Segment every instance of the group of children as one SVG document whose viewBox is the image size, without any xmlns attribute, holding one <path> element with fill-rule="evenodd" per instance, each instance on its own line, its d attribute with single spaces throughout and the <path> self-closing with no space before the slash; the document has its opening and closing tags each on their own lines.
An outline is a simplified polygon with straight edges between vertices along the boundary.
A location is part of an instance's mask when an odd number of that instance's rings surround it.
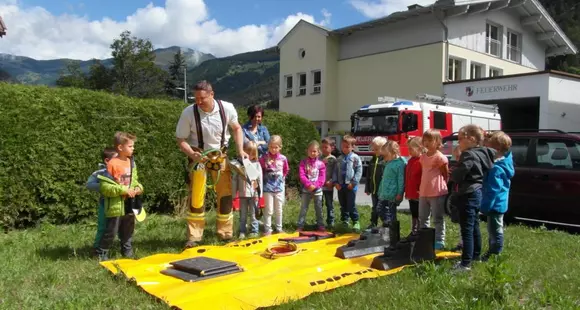
<svg viewBox="0 0 580 310">
<path fill-rule="evenodd" d="M 388 227 L 397 219 L 396 210 L 404 198 L 408 199 L 412 217 L 411 234 L 417 234 L 419 229 L 429 227 L 432 216 L 435 230 L 435 249 L 443 249 L 445 245 L 445 202 L 451 189 L 451 202 L 459 214 L 462 256 L 455 269 L 467 270 L 474 260 L 485 260 L 503 249 L 503 215 L 507 210 L 510 181 L 515 173 L 510 150 L 511 142 L 509 136 L 500 131 L 486 135 L 480 126 L 468 125 L 459 130 L 459 144 L 453 153 L 458 159 L 457 165 L 450 174 L 448 158 L 441 153 L 442 139 L 440 132 L 432 129 L 425 131 L 422 137 L 414 137 L 408 140 L 409 160 L 401 157 L 399 143 L 376 136 L 370 145 L 374 155 L 369 163 L 364 192 L 372 198 L 371 222 L 369 229 L 377 227 L 380 218 L 383 227 Z M 302 203 L 297 225 L 298 232 L 304 228 L 307 211 L 311 201 L 314 202 L 317 230 L 323 231 L 334 226 L 333 192 L 337 189 L 343 226 L 349 227 L 349 219 L 355 232 L 360 230 L 359 216 L 355 201 L 363 170 L 361 158 L 354 152 L 356 138 L 346 134 L 341 140 L 341 153 L 338 158 L 331 154 L 335 143 L 329 139 L 310 142 L 304 159 L 298 164 Z M 99 202 L 97 234 L 94 243 L 96 254 L 102 259 L 106 259 L 114 238 L 118 234 L 121 241 L 121 254 L 126 257 L 133 257 L 131 241 L 135 225 L 135 215 L 131 206 L 143 191 L 132 156 L 136 137 L 125 132 L 116 132 L 113 147 L 103 151 L 104 166 L 90 176 L 86 187 L 102 194 Z M 244 144 L 244 149 L 259 176 L 257 180 L 250 180 L 245 176 L 234 174 L 232 182 L 233 194 L 240 197 L 239 239 L 246 238 L 248 214 L 251 219 L 249 237 L 258 237 L 259 223 L 256 217 L 256 208 L 259 197 L 264 196 L 264 235 L 282 232 L 283 207 L 285 203 L 285 180 L 289 170 L 288 160 L 282 153 L 282 137 L 275 135 L 268 141 L 268 151 L 259 158 L 257 144 L 251 140 Z M 489 251 L 481 256 L 481 236 L 479 228 L 479 212 L 488 215 Z M 454 186 L 450 189 L 446 188 L 450 177 Z M 323 216 L 323 203 L 327 209 L 325 222 Z"/>
</svg>

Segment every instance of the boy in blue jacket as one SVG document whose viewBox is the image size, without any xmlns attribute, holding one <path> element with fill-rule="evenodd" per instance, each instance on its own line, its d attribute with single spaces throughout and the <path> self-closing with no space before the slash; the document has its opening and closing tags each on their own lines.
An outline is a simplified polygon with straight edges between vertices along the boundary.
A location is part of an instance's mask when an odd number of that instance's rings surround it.
<svg viewBox="0 0 580 310">
<path fill-rule="evenodd" d="M 99 169 L 93 172 L 86 182 L 86 186 L 88 190 L 100 193 L 100 185 L 98 177 L 100 175 L 104 175 L 107 170 L 107 165 L 109 161 L 117 156 L 117 150 L 113 147 L 107 147 L 103 150 L 102 157 L 103 162 L 99 164 Z M 97 226 L 97 230 L 93 246 L 95 252 L 96 254 L 96 250 L 105 230 L 106 223 L 106 219 L 104 207 L 104 198 L 101 193 L 101 195 L 99 198 L 99 202 L 97 216 L 98 214 Z"/>
<path fill-rule="evenodd" d="M 500 254 L 503 248 L 503 243 L 504 239 L 503 232 L 503 218 L 508 209 L 509 193 L 511 181 L 515 173 L 512 157 L 510 149 L 512 142 L 509 136 L 501 131 L 493 133 L 489 140 L 489 146 L 497 151 L 494 165 L 485 177 L 483 185 L 483 191 L 481 207 L 480 211 L 487 216 L 487 226 L 489 237 L 489 250 L 481 257 L 482 261 L 486 261 L 493 255 Z"/>
</svg>

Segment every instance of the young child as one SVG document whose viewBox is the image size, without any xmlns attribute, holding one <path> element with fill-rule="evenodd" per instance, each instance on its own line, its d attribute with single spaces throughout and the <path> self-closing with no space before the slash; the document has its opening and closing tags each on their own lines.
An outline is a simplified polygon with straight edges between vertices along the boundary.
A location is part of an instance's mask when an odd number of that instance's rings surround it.
<svg viewBox="0 0 580 310">
<path fill-rule="evenodd" d="M 311 141 L 308 146 L 307 153 L 308 157 L 300 162 L 299 171 L 299 176 L 302 187 L 302 204 L 297 225 L 297 230 L 302 231 L 303 229 L 307 211 L 311 200 L 314 200 L 314 205 L 316 217 L 316 223 L 319 231 L 325 231 L 324 221 L 322 211 L 322 188 L 325 184 L 326 172 L 326 165 L 318 158 L 320 153 L 320 144 L 316 141 Z"/>
<path fill-rule="evenodd" d="M 459 146 L 461 151 L 461 155 L 457 167 L 451 172 L 451 179 L 457 187 L 457 204 L 459 213 L 460 227 L 463 247 L 462 250 L 461 261 L 456 264 L 454 269 L 461 271 L 470 269 L 472 261 L 480 259 L 481 249 L 481 236 L 479 226 L 479 211 L 481 206 L 482 196 L 482 185 L 485 174 L 492 168 L 495 155 L 495 151 L 489 148 L 481 146 L 484 138 L 484 133 L 482 128 L 476 125 L 469 125 L 462 127 L 459 131 Z"/>
<path fill-rule="evenodd" d="M 100 193 L 100 188 L 98 176 L 106 173 L 108 164 L 111 159 L 117 156 L 117 151 L 112 147 L 106 147 L 102 153 L 102 163 L 99 163 L 99 169 L 93 172 L 86 182 L 86 186 L 88 190 L 94 191 Z M 105 201 L 104 197 L 101 195 L 99 198 L 99 202 L 97 216 L 98 216 L 97 225 L 97 230 L 95 238 L 93 245 L 94 252 L 97 253 L 97 249 L 100 241 L 105 230 L 106 221 L 104 205 Z"/>
<path fill-rule="evenodd" d="M 263 191 L 265 200 L 264 217 L 264 236 L 272 235 L 272 215 L 275 215 L 275 225 L 276 233 L 282 233 L 282 224 L 283 206 L 285 202 L 285 179 L 288 173 L 289 169 L 287 158 L 280 153 L 282 146 L 282 138 L 278 135 L 272 135 L 268 145 L 268 152 L 260 158 L 260 162 L 264 176 L 263 179 Z"/>
<path fill-rule="evenodd" d="M 445 201 L 448 191 L 447 187 L 448 171 L 448 158 L 438 150 L 442 147 L 442 138 L 440 132 L 433 129 L 429 129 L 423 133 L 422 144 L 426 149 L 426 153 L 420 156 L 420 160 L 422 171 L 419 193 L 419 219 L 420 227 L 425 228 L 429 226 L 429 219 L 432 214 L 435 228 L 435 250 L 442 250 L 445 246 L 445 223 L 444 219 L 445 211 L 444 207 Z"/>
<path fill-rule="evenodd" d="M 328 228 L 334 227 L 334 206 L 333 202 L 334 187 L 332 181 L 332 175 L 334 170 L 336 166 L 336 157 L 332 153 L 334 146 L 334 141 L 328 138 L 324 138 L 322 141 L 322 154 L 321 158 L 325 165 L 326 169 L 325 184 L 323 188 L 323 196 L 324 204 L 327 210 L 327 215 L 326 224 Z"/>
<path fill-rule="evenodd" d="M 512 156 L 510 149 L 512 144 L 511 138 L 501 130 L 493 133 L 489 139 L 489 146 L 496 150 L 494 165 L 489 171 L 485 177 L 483 182 L 481 212 L 487 216 L 487 226 L 489 238 L 489 246 L 488 250 L 482 257 L 482 261 L 487 261 L 491 255 L 496 255 L 502 253 L 504 240 L 503 231 L 503 218 L 508 209 L 509 192 L 512 179 L 515 173 Z"/>
<path fill-rule="evenodd" d="M 418 232 L 419 226 L 419 193 L 422 173 L 422 169 L 420 161 L 420 157 L 424 153 L 420 137 L 413 137 L 407 141 L 410 158 L 406 166 L 405 177 L 405 195 L 409 202 L 409 206 L 412 217 L 411 234 L 415 236 Z"/>
<path fill-rule="evenodd" d="M 137 169 L 132 156 L 136 139 L 134 135 L 123 132 L 116 132 L 114 139 L 114 145 L 118 155 L 108 162 L 106 175 L 98 176 L 100 183 L 100 190 L 106 198 L 104 210 L 107 218 L 104 233 L 99 243 L 98 252 L 100 260 L 107 260 L 110 247 L 116 235 L 118 234 L 121 242 L 121 252 L 124 257 L 133 257 L 132 240 L 135 224 L 135 216 L 130 205 L 126 203 L 126 198 L 134 198 L 143 193 L 143 186 L 139 183 Z"/>
<path fill-rule="evenodd" d="M 372 206 L 371 213 L 371 221 L 370 226 L 366 229 L 371 229 L 378 226 L 378 213 L 377 209 L 378 201 L 378 191 L 380 183 L 382 179 L 384 167 L 384 163 L 382 153 L 382 148 L 387 142 L 386 138 L 378 136 L 372 139 L 370 147 L 371 150 L 374 154 L 368 166 L 365 181 L 365 192 L 367 195 L 371 195 Z"/>
<path fill-rule="evenodd" d="M 258 156 L 258 145 L 253 141 L 249 141 L 244 144 L 244 150 L 248 155 L 252 166 L 258 173 L 257 179 L 249 179 L 247 175 L 241 175 L 236 173 L 232 178 L 232 195 L 235 196 L 237 192 L 239 195 L 240 210 L 239 239 L 246 239 L 248 212 L 251 220 L 251 230 L 249 236 L 250 238 L 254 238 L 258 236 L 259 223 L 256 217 L 256 210 L 259 199 L 262 195 L 262 182 L 263 176 L 261 167 Z"/>
<path fill-rule="evenodd" d="M 356 195 L 362 174 L 362 162 L 359 156 L 353 152 L 356 139 L 350 135 L 346 135 L 342 138 L 341 147 L 342 153 L 337 160 L 337 164 L 333 174 L 333 183 L 338 191 L 338 197 L 341 208 L 341 220 L 344 226 L 348 227 L 348 222 L 349 216 L 353 223 L 353 229 L 356 231 L 360 231 L 359 215 L 355 203 Z"/>
<path fill-rule="evenodd" d="M 397 142 L 390 140 L 383 145 L 381 150 L 385 163 L 383 173 L 378 192 L 379 201 L 377 210 L 379 214 L 384 227 L 389 227 L 391 222 L 397 220 L 396 211 L 396 207 L 399 205 L 403 198 L 405 181 L 404 182 L 406 162 L 400 155 L 400 149 Z"/>
</svg>

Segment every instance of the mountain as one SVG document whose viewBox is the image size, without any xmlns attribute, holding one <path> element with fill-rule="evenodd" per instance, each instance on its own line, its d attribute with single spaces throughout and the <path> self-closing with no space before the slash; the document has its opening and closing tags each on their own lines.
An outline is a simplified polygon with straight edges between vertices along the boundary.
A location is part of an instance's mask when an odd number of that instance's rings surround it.
<svg viewBox="0 0 580 310">
<path fill-rule="evenodd" d="M 28 57 L 5 54 L 0 53 L 0 69 L 6 72 L 19 82 L 26 84 L 37 84 L 54 85 L 59 76 L 61 71 L 65 68 L 70 59 L 38 60 Z M 166 70 L 174 55 L 177 51 L 181 50 L 184 55 L 188 67 L 192 68 L 210 59 L 215 59 L 215 56 L 190 49 L 174 46 L 167 48 L 163 48 L 154 50 L 156 57 L 156 64 Z M 80 62 L 81 69 L 87 73 L 94 61 L 91 60 Z M 101 60 L 105 66 L 112 66 L 112 58 Z"/>
<path fill-rule="evenodd" d="M 273 105 L 277 104 L 279 94 L 278 90 L 279 84 L 279 55 L 275 46 L 267 49 L 239 54 L 227 57 L 208 60 L 202 63 L 198 66 L 188 71 L 188 84 L 194 83 L 200 80 L 207 80 L 212 83 L 215 92 L 217 97 L 225 100 L 230 101 L 239 106 L 244 106 L 249 104 L 260 103 Z"/>
</svg>

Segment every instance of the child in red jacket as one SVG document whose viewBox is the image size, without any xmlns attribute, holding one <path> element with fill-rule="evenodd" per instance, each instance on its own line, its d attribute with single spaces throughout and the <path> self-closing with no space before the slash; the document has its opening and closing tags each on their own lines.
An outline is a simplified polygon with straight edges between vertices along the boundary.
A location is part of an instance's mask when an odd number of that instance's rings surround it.
<svg viewBox="0 0 580 310">
<path fill-rule="evenodd" d="M 418 212 L 419 204 L 419 189 L 421 182 L 422 169 L 420 161 L 420 157 L 424 152 L 421 142 L 421 137 L 415 137 L 408 140 L 407 144 L 409 149 L 409 153 L 411 157 L 408 161 L 405 173 L 405 195 L 408 200 L 412 217 L 412 221 L 411 234 L 413 235 L 417 234 L 419 226 Z"/>
</svg>

